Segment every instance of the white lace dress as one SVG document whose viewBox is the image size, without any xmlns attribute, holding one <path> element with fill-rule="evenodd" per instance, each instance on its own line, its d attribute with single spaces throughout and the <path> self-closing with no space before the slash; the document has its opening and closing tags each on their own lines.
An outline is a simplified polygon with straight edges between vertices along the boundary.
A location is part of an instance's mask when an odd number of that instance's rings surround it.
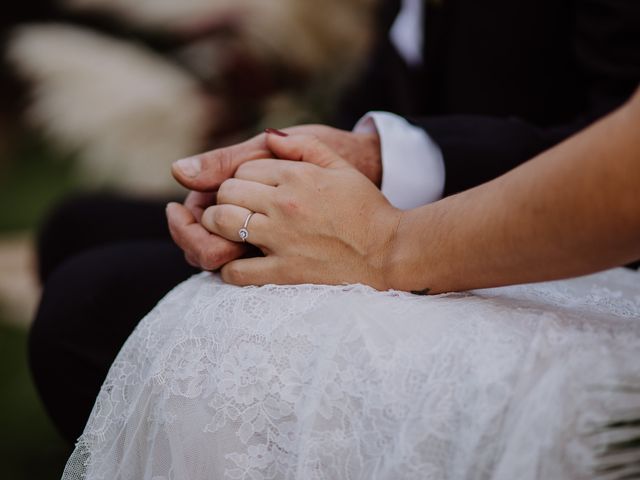
<svg viewBox="0 0 640 480">
<path fill-rule="evenodd" d="M 640 387 L 640 274 L 619 269 L 574 280 L 428 297 L 393 292 L 381 293 L 362 286 L 308 286 L 241 288 L 225 285 L 215 276 L 203 272 L 171 291 L 135 330 L 113 364 L 89 420 L 64 473 L 64 480 L 357 479 L 593 479 L 594 456 L 608 434 L 594 434 L 600 425 L 640 404 L 640 396 L 622 388 L 631 382 Z"/>
</svg>

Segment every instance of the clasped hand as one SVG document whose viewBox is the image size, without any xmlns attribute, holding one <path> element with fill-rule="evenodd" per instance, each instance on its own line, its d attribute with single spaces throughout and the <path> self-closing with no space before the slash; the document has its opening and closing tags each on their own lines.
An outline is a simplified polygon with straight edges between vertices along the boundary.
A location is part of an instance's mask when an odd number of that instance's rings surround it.
<svg viewBox="0 0 640 480">
<path fill-rule="evenodd" d="M 294 284 L 307 283 L 326 284 L 363 283 L 382 290 L 391 288 L 388 276 L 388 265 L 401 212 L 390 205 L 372 181 L 317 137 L 295 131 L 285 137 L 274 134 L 263 134 L 259 140 L 253 139 L 254 147 L 261 141 L 263 149 L 244 146 L 245 155 L 218 155 L 212 165 L 206 165 L 207 157 L 196 157 L 174 167 L 174 175 L 182 184 L 198 187 L 198 180 L 208 168 L 210 177 L 235 169 L 234 176 L 221 182 L 216 192 L 194 192 L 189 195 L 184 205 L 173 203 L 167 206 L 169 227 L 174 241 L 184 250 L 187 260 L 193 265 L 208 270 L 221 269 L 222 280 L 237 285 Z M 260 249 L 264 255 L 246 258 L 246 244 L 242 243 L 239 233 L 248 215 L 253 212 L 248 225 L 249 236 L 246 240 Z M 372 145 L 370 140 L 362 137 L 363 145 Z M 377 172 L 369 163 L 367 172 Z M 368 151 L 363 147 L 361 161 Z M 238 162 L 237 167 L 228 162 Z"/>
</svg>

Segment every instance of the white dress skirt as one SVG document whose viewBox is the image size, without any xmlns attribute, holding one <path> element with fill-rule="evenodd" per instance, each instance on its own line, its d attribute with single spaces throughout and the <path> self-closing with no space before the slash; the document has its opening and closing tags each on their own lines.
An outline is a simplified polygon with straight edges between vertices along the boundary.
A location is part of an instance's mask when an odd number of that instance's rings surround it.
<svg viewBox="0 0 640 480">
<path fill-rule="evenodd" d="M 381 293 L 365 286 L 273 286 L 242 288 L 226 285 L 209 272 L 197 275 L 175 288 L 144 318 L 123 347 L 106 378 L 87 425 L 65 469 L 63 480 L 359 479 L 592 479 L 604 445 L 621 434 L 600 432 L 602 426 L 640 407 L 640 395 L 628 386 L 640 387 L 640 273 L 619 269 L 571 280 L 426 297 L 396 292 Z"/>
</svg>

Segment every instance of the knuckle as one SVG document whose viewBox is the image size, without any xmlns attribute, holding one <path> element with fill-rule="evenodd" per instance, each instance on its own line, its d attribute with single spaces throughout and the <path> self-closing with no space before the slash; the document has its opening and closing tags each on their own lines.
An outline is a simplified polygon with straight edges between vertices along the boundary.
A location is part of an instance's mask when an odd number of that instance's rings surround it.
<svg viewBox="0 0 640 480">
<path fill-rule="evenodd" d="M 298 182 L 301 178 L 301 168 L 298 168 L 302 165 L 294 164 L 296 165 L 290 165 L 287 169 L 283 169 L 282 176 L 283 180 L 287 183 L 293 183 Z"/>
<path fill-rule="evenodd" d="M 219 203 L 225 203 L 225 200 L 229 198 L 233 194 L 237 181 L 232 178 L 224 181 L 220 186 L 218 192 L 217 198 Z"/>
<path fill-rule="evenodd" d="M 202 268 L 206 270 L 216 270 L 219 266 L 219 256 L 217 252 L 205 250 L 200 253 L 199 258 L 199 262 Z"/>
<path fill-rule="evenodd" d="M 301 205 L 298 199 L 291 195 L 280 195 L 276 200 L 277 207 L 287 216 L 291 216 L 299 213 Z"/>
<path fill-rule="evenodd" d="M 313 170 L 312 165 L 302 162 L 291 165 L 285 170 L 284 169 L 283 177 L 286 182 L 297 183 L 303 182 L 307 182 L 311 178 L 313 178 Z"/>
<path fill-rule="evenodd" d="M 222 148 L 211 152 L 206 156 L 208 166 L 212 169 L 212 173 L 222 179 L 227 177 L 233 174 L 233 155 L 229 148 Z"/>
<path fill-rule="evenodd" d="M 212 209 L 209 220 L 213 227 L 218 231 L 224 228 L 228 215 L 225 208 L 221 206 L 216 207 L 218 208 Z"/>
<path fill-rule="evenodd" d="M 244 284 L 245 277 L 244 273 L 234 261 L 226 266 L 224 270 L 225 280 L 226 281 L 233 284 L 238 285 Z"/>
<path fill-rule="evenodd" d="M 308 163 L 300 163 L 299 166 L 299 175 L 305 179 L 311 179 L 315 178 L 317 172 L 317 168 L 312 164 Z"/>
<path fill-rule="evenodd" d="M 246 162 L 242 164 L 236 169 L 235 175 L 238 176 L 244 176 L 252 169 L 252 165 L 251 162 Z"/>
<path fill-rule="evenodd" d="M 306 153 L 313 153 L 320 149 L 323 144 L 322 143 L 319 137 L 315 135 L 311 135 L 308 140 L 306 144 Z"/>
<path fill-rule="evenodd" d="M 310 136 L 309 140 L 309 144 L 313 146 L 316 146 L 322 143 L 319 137 L 315 134 L 314 134 Z"/>
<path fill-rule="evenodd" d="M 213 233 L 224 233 L 232 220 L 232 215 L 228 206 L 224 205 L 218 205 L 212 208 L 211 208 L 206 211 L 206 228 Z"/>
</svg>

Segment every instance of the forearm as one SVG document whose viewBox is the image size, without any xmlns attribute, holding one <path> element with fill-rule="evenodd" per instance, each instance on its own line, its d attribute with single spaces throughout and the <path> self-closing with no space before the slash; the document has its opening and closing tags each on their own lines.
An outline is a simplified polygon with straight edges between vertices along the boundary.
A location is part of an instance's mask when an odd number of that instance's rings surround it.
<svg viewBox="0 0 640 480">
<path fill-rule="evenodd" d="M 390 286 L 404 290 L 442 292 L 554 279 L 588 273 L 640 258 L 640 96 L 636 95 L 634 101 L 580 134 L 493 181 L 430 205 L 403 213 L 389 259 Z"/>
</svg>

